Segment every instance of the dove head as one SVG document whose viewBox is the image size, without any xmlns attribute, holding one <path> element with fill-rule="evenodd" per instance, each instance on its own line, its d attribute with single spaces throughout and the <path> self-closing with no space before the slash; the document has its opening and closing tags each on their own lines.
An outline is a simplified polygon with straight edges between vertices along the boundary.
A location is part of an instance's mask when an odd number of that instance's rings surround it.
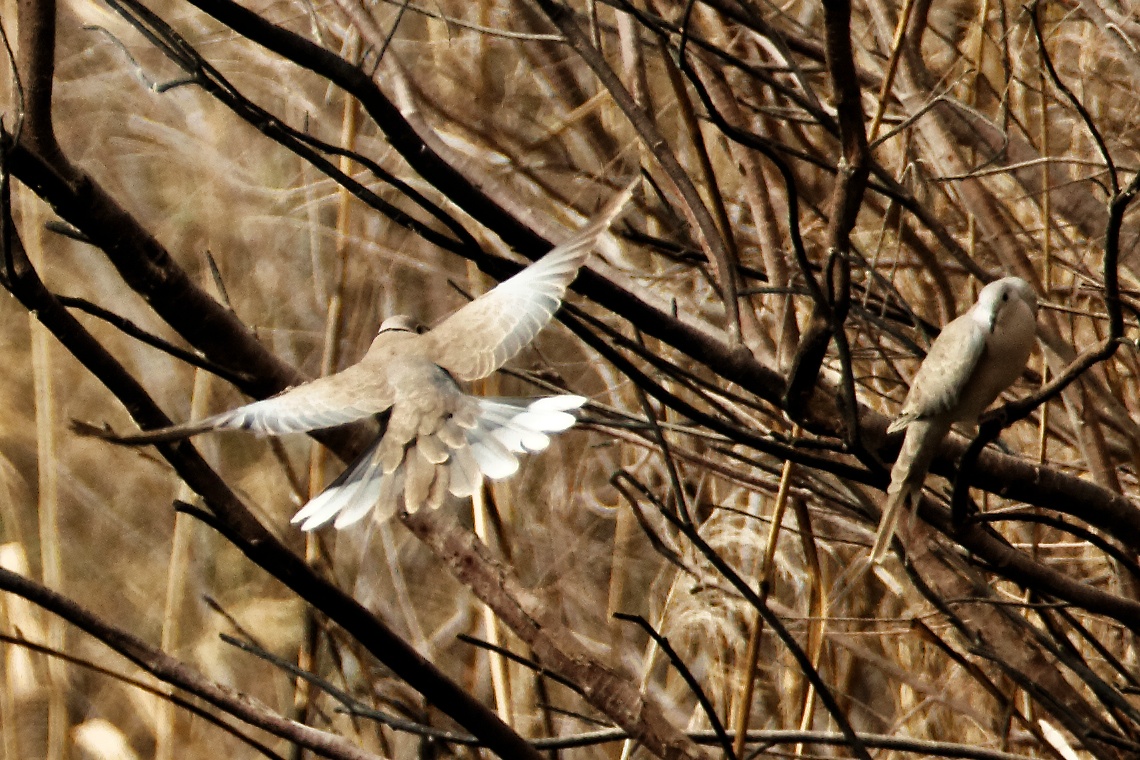
<svg viewBox="0 0 1140 760">
<path fill-rule="evenodd" d="M 395 315 L 384 320 L 379 329 L 379 334 L 391 332 L 406 332 L 414 334 L 423 334 L 427 329 L 420 323 L 412 317 L 405 315 Z"/>
<path fill-rule="evenodd" d="M 994 326 L 1006 320 L 1013 314 L 1027 308 L 1035 321 L 1038 308 L 1036 295 L 1026 281 L 1018 277 L 1006 277 L 986 285 L 980 292 L 976 306 L 977 316 L 992 330 Z"/>
<path fill-rule="evenodd" d="M 421 334 L 426 332 L 426 328 L 416 320 L 406 315 L 397 315 L 388 318 L 383 321 L 377 334 L 368 350 L 367 355 L 375 358 L 393 351 L 398 351 L 400 347 L 406 347 L 409 341 L 413 341 Z"/>
</svg>

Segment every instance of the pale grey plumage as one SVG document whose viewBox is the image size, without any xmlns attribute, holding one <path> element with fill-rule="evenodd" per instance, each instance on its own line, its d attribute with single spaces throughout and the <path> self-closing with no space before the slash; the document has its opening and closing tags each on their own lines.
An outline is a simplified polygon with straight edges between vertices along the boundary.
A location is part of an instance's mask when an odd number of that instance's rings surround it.
<svg viewBox="0 0 1140 760">
<path fill-rule="evenodd" d="M 1008 277 L 991 283 L 982 289 L 974 306 L 945 326 L 934 342 L 914 379 L 899 415 L 888 428 L 888 432 L 907 430 L 901 451 L 892 469 L 888 495 L 869 561 L 880 562 L 895 532 L 903 506 L 920 492 L 927 472 L 939 446 L 954 424 L 976 425 L 978 417 L 1008 387 L 1021 375 L 1035 342 L 1037 304 L 1036 297 L 1028 283 L 1018 277 Z"/>
<path fill-rule="evenodd" d="M 198 421 L 132 435 L 115 436 L 81 425 L 76 429 L 120 443 L 135 445 L 175 440 L 209 430 L 238 429 L 273 435 L 319 429 L 361 420 L 392 408 L 385 433 L 324 491 L 293 516 L 308 531 L 335 519 L 338 529 L 365 517 L 375 504 L 379 518 L 390 517 L 399 506 L 401 493 L 406 511 L 412 512 L 424 505 L 439 507 L 447 493 L 469 497 L 486 477 L 493 479 L 509 476 L 518 468 L 517 454 L 542 450 L 549 444 L 548 433 L 561 432 L 576 422 L 572 412 L 587 401 L 582 396 L 566 395 L 537 399 L 485 399 L 466 395 L 457 383 L 485 377 L 508 361 L 537 336 L 559 307 L 566 291 L 597 242 L 630 201 L 636 182 L 615 196 L 567 242 L 554 248 L 541 259 L 455 312 L 428 332 L 410 318 L 402 315 L 387 319 L 361 361 L 340 372 L 287 390 L 276 396 Z"/>
</svg>

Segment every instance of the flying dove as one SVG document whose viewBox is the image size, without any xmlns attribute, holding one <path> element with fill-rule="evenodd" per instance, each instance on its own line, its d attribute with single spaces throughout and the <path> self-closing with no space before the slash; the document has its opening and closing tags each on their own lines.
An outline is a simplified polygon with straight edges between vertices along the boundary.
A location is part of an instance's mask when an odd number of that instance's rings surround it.
<svg viewBox="0 0 1140 760">
<path fill-rule="evenodd" d="M 1036 296 L 1027 282 L 1017 277 L 1007 277 L 988 284 L 980 292 L 977 301 L 969 310 L 946 325 L 932 344 L 912 383 L 899 415 L 888 427 L 888 432 L 907 430 L 901 451 L 892 469 L 887 499 L 869 561 L 876 564 L 880 562 L 895 532 L 902 507 L 920 493 L 927 471 L 940 444 L 955 423 L 974 426 L 982 412 L 1021 375 L 1035 342 L 1037 305 Z"/>
<path fill-rule="evenodd" d="M 275 396 L 197 421 L 120 437 L 79 423 L 76 430 L 130 446 L 177 440 L 211 430 L 244 429 L 264 436 L 324 429 L 360 420 L 392 409 L 385 432 L 325 490 L 309 502 L 291 519 L 308 531 L 333 521 L 338 529 L 356 523 L 376 507 L 377 519 L 387 519 L 396 512 L 402 492 L 404 508 L 413 513 L 423 505 L 438 508 L 448 492 L 458 497 L 469 497 L 486 477 L 495 480 L 511 475 L 519 468 L 518 454 L 546 449 L 550 435 L 571 427 L 577 420 L 572 413 L 586 402 L 585 397 L 569 394 L 534 399 L 484 398 L 465 394 L 458 383 L 487 377 L 531 342 L 557 311 L 568 287 L 600 239 L 630 201 L 635 182 L 613 198 L 568 241 L 552 249 L 543 258 L 467 304 L 428 331 L 408 316 L 394 316 L 385 320 L 361 361 L 337 373 L 296 386 Z"/>
</svg>

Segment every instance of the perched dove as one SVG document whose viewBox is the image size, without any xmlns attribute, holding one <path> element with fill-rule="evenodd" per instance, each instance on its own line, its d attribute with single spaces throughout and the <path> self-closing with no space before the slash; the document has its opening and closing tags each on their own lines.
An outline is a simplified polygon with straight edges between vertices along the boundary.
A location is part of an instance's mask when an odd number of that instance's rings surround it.
<svg viewBox="0 0 1140 760">
<path fill-rule="evenodd" d="M 921 491 L 926 473 L 940 444 L 956 422 L 974 426 L 982 412 L 1021 375 L 1035 342 L 1037 305 L 1036 297 L 1028 283 L 1017 277 L 1008 277 L 989 284 L 983 288 L 974 306 L 945 326 L 934 342 L 914 379 L 898 417 L 889 426 L 888 433 L 906 429 L 906 435 L 899 455 L 892 469 L 888 493 L 870 562 L 880 563 L 895 532 L 902 507 Z"/>
<path fill-rule="evenodd" d="M 337 529 L 356 523 L 376 507 L 378 519 L 386 519 L 396 512 L 402 492 L 404 508 L 412 513 L 422 506 L 439 507 L 448 492 L 458 497 L 470 496 L 486 477 L 497 480 L 513 474 L 520 466 L 516 455 L 546 449 L 550 433 L 566 430 L 577 421 L 572 412 L 587 400 L 574 394 L 532 399 L 482 398 L 465 394 L 458 383 L 488 376 L 530 343 L 550 320 L 587 257 L 630 200 L 636 182 L 614 197 L 567 242 L 554 248 L 541 259 L 455 312 L 435 327 L 426 331 L 408 316 L 395 316 L 385 320 L 361 362 L 339 372 L 295 387 L 277 395 L 198 421 L 125 436 L 102 433 L 81 424 L 76 429 L 122 444 L 137 445 L 175 440 L 212 430 L 241 429 L 272 435 L 317 430 L 357 421 L 392 409 L 384 434 L 321 493 L 301 509 L 291 521 L 310 531 L 335 519 Z"/>
</svg>

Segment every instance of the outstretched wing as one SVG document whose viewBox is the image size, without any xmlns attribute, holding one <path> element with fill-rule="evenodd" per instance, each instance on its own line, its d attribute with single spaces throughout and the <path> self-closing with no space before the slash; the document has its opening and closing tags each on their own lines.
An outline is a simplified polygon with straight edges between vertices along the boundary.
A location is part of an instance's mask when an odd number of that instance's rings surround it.
<svg viewBox="0 0 1140 760">
<path fill-rule="evenodd" d="M 425 356 L 449 371 L 457 380 L 469 381 L 487 376 L 515 355 L 535 338 L 558 309 L 567 288 L 601 237 L 626 206 L 636 185 L 635 181 L 613 198 L 567 242 L 554 248 L 541 259 L 455 312 L 421 338 L 425 345 Z"/>
<path fill-rule="evenodd" d="M 240 429 L 249 430 L 260 435 L 278 435 L 333 427 L 367 418 L 385 410 L 392 405 L 392 392 L 384 378 L 377 374 L 374 367 L 357 364 L 339 373 L 303 384 L 267 399 L 251 403 L 201 420 L 133 434 L 118 435 L 79 423 L 73 426 L 78 433 L 99 437 L 114 443 L 129 445 L 142 445 L 177 440 L 213 430 Z"/>
</svg>

